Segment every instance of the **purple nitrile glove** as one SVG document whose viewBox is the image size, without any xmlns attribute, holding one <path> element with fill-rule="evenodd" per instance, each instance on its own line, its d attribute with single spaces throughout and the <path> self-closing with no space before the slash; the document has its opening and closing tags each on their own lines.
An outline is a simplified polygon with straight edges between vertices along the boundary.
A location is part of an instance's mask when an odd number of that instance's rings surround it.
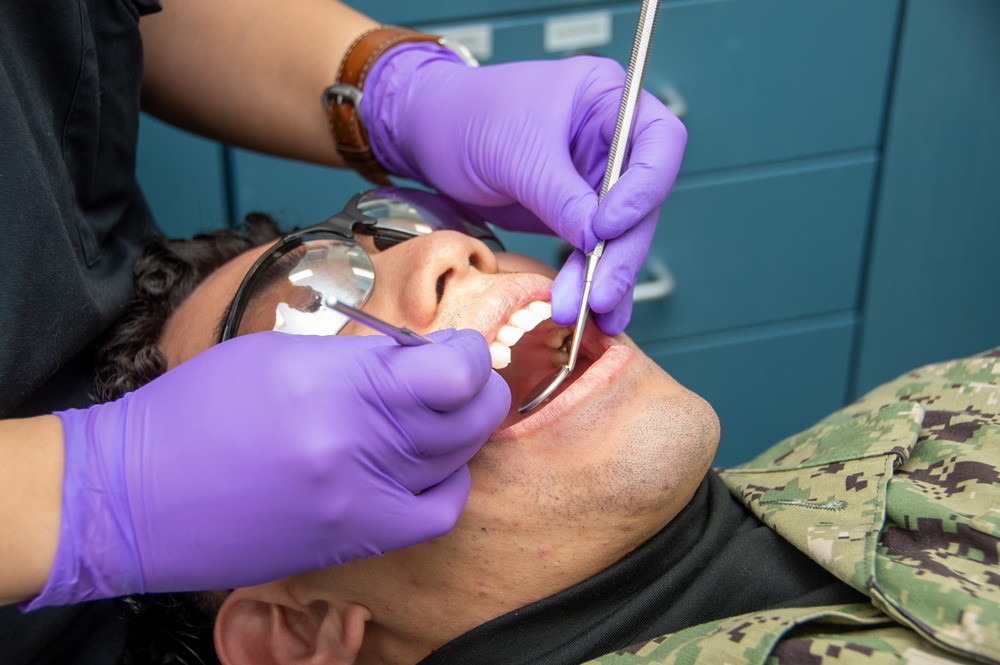
<svg viewBox="0 0 1000 665">
<path fill-rule="evenodd" d="M 576 248 L 576 254 L 561 271 L 553 288 L 553 320 L 564 325 L 575 321 L 583 288 L 582 253 L 592 250 L 599 238 L 608 240 L 593 283 L 589 304 L 601 329 L 612 335 L 622 331 L 630 318 L 634 284 L 653 237 L 659 210 L 678 174 L 687 136 L 683 124 L 649 93 L 643 92 L 637 107 L 625 170 L 599 207 L 598 202 L 626 77 L 622 67 L 610 59 L 584 56 L 562 60 L 518 62 L 472 69 L 447 49 L 429 42 L 396 46 L 376 61 L 366 81 L 361 113 L 377 158 L 389 171 L 419 181 L 477 208 L 490 220 L 509 230 L 554 232 Z"/>
<path fill-rule="evenodd" d="M 431 336 L 439 343 L 402 348 L 384 336 L 310 337 L 267 332 L 241 337 L 212 348 L 115 402 L 61 413 L 66 453 L 60 534 L 56 557 L 46 587 L 25 609 L 135 593 L 233 588 L 260 583 L 433 539 L 452 529 L 471 489 L 467 463 L 509 411 L 510 393 L 504 381 L 490 369 L 490 356 L 483 337 L 475 331 L 441 331 Z"/>
</svg>

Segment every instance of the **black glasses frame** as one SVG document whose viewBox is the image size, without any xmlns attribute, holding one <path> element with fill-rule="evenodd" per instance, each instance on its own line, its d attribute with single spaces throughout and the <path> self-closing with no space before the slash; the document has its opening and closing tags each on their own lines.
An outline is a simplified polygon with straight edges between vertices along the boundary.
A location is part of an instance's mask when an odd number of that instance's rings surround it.
<svg viewBox="0 0 1000 665">
<path fill-rule="evenodd" d="M 321 222 L 285 234 L 270 248 L 256 260 L 241 282 L 223 320 L 218 342 L 224 342 L 236 336 L 249 298 L 259 278 L 274 263 L 281 259 L 286 252 L 309 240 L 329 238 L 355 243 L 355 234 L 359 233 L 373 238 L 377 247 L 388 242 L 391 246 L 423 234 L 397 227 L 381 226 L 379 220 L 365 213 L 359 206 L 366 197 L 373 196 L 404 202 L 411 200 L 418 205 L 430 208 L 433 214 L 439 214 L 443 205 L 447 211 L 468 218 L 469 213 L 450 200 L 433 193 L 394 187 L 386 187 L 363 192 L 353 195 L 341 211 Z M 504 251 L 503 243 L 482 223 L 476 223 L 466 220 L 471 225 L 453 228 L 483 241 L 500 251 Z M 480 233 L 471 233 L 473 228 Z"/>
</svg>

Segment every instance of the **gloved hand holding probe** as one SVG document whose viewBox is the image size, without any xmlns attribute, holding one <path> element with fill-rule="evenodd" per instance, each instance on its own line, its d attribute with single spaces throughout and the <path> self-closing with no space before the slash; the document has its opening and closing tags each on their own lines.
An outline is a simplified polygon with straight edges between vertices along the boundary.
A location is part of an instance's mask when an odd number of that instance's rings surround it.
<svg viewBox="0 0 1000 665">
<path fill-rule="evenodd" d="M 627 162 L 621 177 L 598 207 L 598 197 L 618 114 L 625 74 L 621 66 L 605 58 L 580 57 L 556 61 L 518 62 L 477 68 L 469 67 L 448 49 L 427 42 L 396 46 L 375 62 L 367 80 L 361 111 L 376 157 L 388 171 L 418 180 L 464 202 L 490 210 L 482 212 L 488 219 L 510 230 L 553 231 L 577 249 L 558 276 L 552 290 L 553 320 L 564 325 L 574 323 L 582 293 L 584 253 L 593 249 L 599 239 L 608 239 L 589 299 L 597 324 L 608 334 L 622 332 L 631 315 L 632 289 L 655 232 L 659 209 L 677 177 L 686 140 L 686 128 L 657 100 L 645 91 L 638 104 Z"/>
<path fill-rule="evenodd" d="M 449 531 L 458 517 L 471 486 L 467 463 L 508 412 L 511 397 L 504 381 L 490 369 L 490 355 L 481 334 L 468 331 L 441 331 L 431 336 L 438 343 L 403 348 L 385 336 L 309 337 L 266 332 L 238 338 L 210 349 L 118 401 L 61 413 L 66 453 L 59 545 L 48 582 L 30 608 L 133 593 L 228 588 L 255 584 L 424 541 Z"/>
</svg>

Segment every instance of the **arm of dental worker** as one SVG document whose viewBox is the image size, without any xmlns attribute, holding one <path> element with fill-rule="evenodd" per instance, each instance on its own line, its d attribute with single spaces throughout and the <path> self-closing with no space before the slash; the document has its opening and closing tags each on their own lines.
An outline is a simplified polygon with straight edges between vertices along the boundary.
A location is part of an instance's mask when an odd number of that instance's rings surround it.
<svg viewBox="0 0 1000 665">
<path fill-rule="evenodd" d="M 336 0 L 168 0 L 160 12 L 143 17 L 140 22 L 144 51 L 142 101 L 144 110 L 188 130 L 231 144 L 285 157 L 334 166 L 344 166 L 333 145 L 321 99 L 324 89 L 335 81 L 342 58 L 355 37 L 379 24 Z"/>
<path fill-rule="evenodd" d="M 30 598 L 27 609 L 134 593 L 230 588 L 255 584 L 428 540 L 449 531 L 458 517 L 471 486 L 467 463 L 509 411 L 510 393 L 504 381 L 491 370 L 488 347 L 479 332 L 445 330 L 430 335 L 438 343 L 404 348 L 385 336 L 309 337 L 267 332 L 245 336 L 211 348 L 115 402 L 30 420 L 0 422 L 0 480 L 5 490 L 1 512 L 0 600 L 13 602 Z"/>
</svg>

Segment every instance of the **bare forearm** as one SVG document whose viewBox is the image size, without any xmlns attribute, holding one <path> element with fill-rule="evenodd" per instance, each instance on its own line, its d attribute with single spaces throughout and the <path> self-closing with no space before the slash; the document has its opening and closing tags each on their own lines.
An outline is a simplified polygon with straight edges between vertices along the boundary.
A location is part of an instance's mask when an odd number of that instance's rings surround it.
<svg viewBox="0 0 1000 665">
<path fill-rule="evenodd" d="M 0 486 L 3 490 L 0 500 L 0 579 L 0 605 L 30 598 L 41 590 L 49 575 L 58 542 L 63 464 L 62 426 L 56 415 L 28 419 L 0 421 Z"/>
<path fill-rule="evenodd" d="M 287 157 L 339 166 L 343 165 L 331 142 L 321 101 L 322 90 L 333 82 L 347 46 L 360 34 L 377 23 L 336 1 L 321 0 L 165 0 L 162 12 L 141 19 L 145 56 L 143 108 L 178 126 L 232 144 Z"/>
</svg>

